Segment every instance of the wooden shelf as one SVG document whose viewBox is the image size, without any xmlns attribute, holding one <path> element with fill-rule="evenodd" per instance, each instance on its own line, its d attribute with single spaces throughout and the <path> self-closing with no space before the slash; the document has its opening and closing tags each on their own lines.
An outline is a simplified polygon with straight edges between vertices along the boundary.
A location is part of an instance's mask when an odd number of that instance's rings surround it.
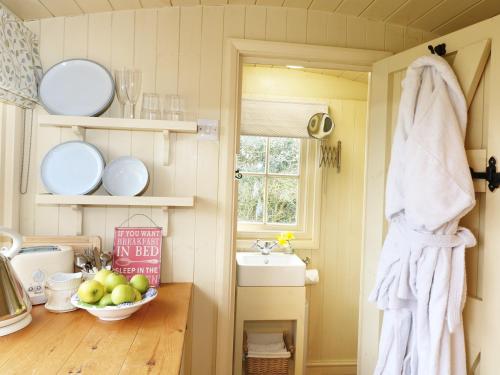
<svg viewBox="0 0 500 375">
<path fill-rule="evenodd" d="M 36 197 L 36 203 L 42 205 L 50 205 L 91 206 L 146 206 L 167 208 L 170 207 L 194 207 L 194 197 L 168 197 L 146 196 L 136 196 L 132 197 L 126 196 L 89 195 L 77 195 L 73 196 L 49 194 L 38 194 Z"/>
<path fill-rule="evenodd" d="M 44 115 L 38 115 L 38 122 L 40 126 L 51 126 L 71 128 L 75 127 L 85 129 L 119 130 L 142 131 L 152 131 L 157 132 L 168 131 L 186 133 L 197 133 L 197 121 L 182 121 L 160 120 L 131 119 L 121 118 L 94 117 L 78 116 Z"/>
<path fill-rule="evenodd" d="M 80 139 L 85 140 L 85 129 L 112 130 L 145 131 L 154 132 L 163 132 L 163 164 L 168 166 L 170 157 L 170 132 L 183 133 L 197 133 L 198 125 L 196 121 L 151 120 L 139 119 L 116 118 L 102 117 L 72 116 L 52 115 L 38 115 L 38 124 L 42 127 L 52 127 L 71 128 Z"/>
<path fill-rule="evenodd" d="M 169 220 L 168 211 L 169 207 L 194 207 L 194 197 L 168 197 L 146 196 L 133 196 L 135 197 L 123 196 L 91 195 L 73 195 L 37 194 L 35 198 L 36 204 L 43 205 L 60 205 L 71 206 L 77 212 L 77 216 L 75 232 L 78 235 L 82 233 L 83 225 L 83 213 L 82 206 L 96 206 L 149 207 L 158 207 L 163 209 L 163 235 L 167 237 Z"/>
</svg>

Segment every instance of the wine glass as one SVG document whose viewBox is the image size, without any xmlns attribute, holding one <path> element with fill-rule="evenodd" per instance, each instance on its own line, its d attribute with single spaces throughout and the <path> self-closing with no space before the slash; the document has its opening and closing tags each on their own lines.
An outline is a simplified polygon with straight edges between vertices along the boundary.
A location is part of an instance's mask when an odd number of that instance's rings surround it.
<svg viewBox="0 0 500 375">
<path fill-rule="evenodd" d="M 125 105 L 128 101 L 126 89 L 126 83 L 125 79 L 126 71 L 123 69 L 119 70 L 115 70 L 114 72 L 115 80 L 115 89 L 117 98 L 120 104 L 120 117 L 124 118 L 125 110 Z"/>
<path fill-rule="evenodd" d="M 141 71 L 136 69 L 135 69 L 125 71 L 125 85 L 128 102 L 130 111 L 128 114 L 128 118 L 134 118 L 135 110 L 135 106 L 139 97 L 141 88 L 141 80 L 142 76 Z"/>
</svg>

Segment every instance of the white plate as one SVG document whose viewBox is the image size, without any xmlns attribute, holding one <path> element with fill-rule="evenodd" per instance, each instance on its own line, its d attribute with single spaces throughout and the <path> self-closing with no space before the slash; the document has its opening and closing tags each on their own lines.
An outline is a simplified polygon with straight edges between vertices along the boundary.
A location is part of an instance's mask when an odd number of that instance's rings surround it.
<svg viewBox="0 0 500 375">
<path fill-rule="evenodd" d="M 39 97 L 44 107 L 49 113 L 59 115 L 88 116 L 94 116 L 102 113 L 108 108 L 114 97 L 114 81 L 111 75 L 106 68 L 95 62 L 84 59 L 72 59 L 63 61 L 51 67 L 44 75 L 41 81 L 39 89 Z"/>
<path fill-rule="evenodd" d="M 121 320 L 127 318 L 142 307 L 144 305 L 150 302 L 156 298 L 159 292 L 154 288 L 149 288 L 143 296 L 142 301 L 131 303 L 124 303 L 117 306 L 111 306 L 101 307 L 81 302 L 77 294 L 74 294 L 71 299 L 71 302 L 73 306 L 83 309 L 102 320 L 108 321 Z"/>
<path fill-rule="evenodd" d="M 149 178 L 147 169 L 143 162 L 138 159 L 129 156 L 125 156 L 114 160 L 107 165 L 102 178 L 104 187 L 109 194 L 117 196 L 134 196 L 142 192 L 147 186 Z"/>
<path fill-rule="evenodd" d="M 94 190 L 100 184 L 104 168 L 104 161 L 98 149 L 92 145 L 88 143 L 80 141 L 69 141 L 58 145 L 51 149 L 45 156 L 41 165 L 41 176 L 43 183 L 48 191 L 53 194 L 70 195 L 81 195 L 86 194 Z"/>
</svg>

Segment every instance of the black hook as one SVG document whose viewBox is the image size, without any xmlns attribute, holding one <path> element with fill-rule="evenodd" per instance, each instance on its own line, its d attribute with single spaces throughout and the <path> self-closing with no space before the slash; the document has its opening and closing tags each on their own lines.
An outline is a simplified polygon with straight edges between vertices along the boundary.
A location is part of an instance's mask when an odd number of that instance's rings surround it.
<svg viewBox="0 0 500 375">
<path fill-rule="evenodd" d="M 243 176 L 241 172 L 240 173 L 240 169 L 236 169 L 235 172 L 235 179 L 239 180 L 242 179 Z"/>
<path fill-rule="evenodd" d="M 446 44 L 444 43 L 434 46 L 430 45 L 428 45 L 428 49 L 430 50 L 432 54 L 437 54 L 438 56 L 442 56 L 446 55 Z"/>
<path fill-rule="evenodd" d="M 496 164 L 496 160 L 494 157 L 490 157 L 488 161 L 488 165 L 485 172 L 476 172 L 470 167 L 472 178 L 477 179 L 485 179 L 488 183 L 488 189 L 492 192 L 500 186 L 500 173 L 497 173 Z"/>
</svg>

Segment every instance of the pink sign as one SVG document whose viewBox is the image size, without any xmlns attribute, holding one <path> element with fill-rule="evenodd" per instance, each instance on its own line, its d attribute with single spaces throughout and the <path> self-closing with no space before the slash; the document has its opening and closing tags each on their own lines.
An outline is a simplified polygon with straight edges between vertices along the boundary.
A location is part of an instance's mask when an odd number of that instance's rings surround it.
<svg viewBox="0 0 500 375">
<path fill-rule="evenodd" d="M 136 274 L 142 274 L 148 277 L 151 286 L 158 287 L 160 283 L 161 257 L 162 241 L 162 229 L 154 227 L 152 228 L 146 228 L 116 227 L 115 232 L 113 250 L 113 256 L 112 269 L 123 274 L 129 279 Z"/>
</svg>

